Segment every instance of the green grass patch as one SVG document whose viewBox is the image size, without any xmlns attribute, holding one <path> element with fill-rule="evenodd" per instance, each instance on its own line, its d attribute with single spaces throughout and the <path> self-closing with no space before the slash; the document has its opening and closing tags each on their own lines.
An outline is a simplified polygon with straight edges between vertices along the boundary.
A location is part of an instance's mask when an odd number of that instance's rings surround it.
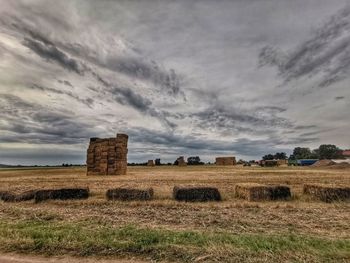
<svg viewBox="0 0 350 263">
<path fill-rule="evenodd" d="M 219 233 L 188 231 L 180 231 L 160 229 L 143 228 L 131 225 L 114 228 L 109 226 L 87 221 L 72 223 L 57 221 L 26 220 L 14 222 L 4 221 L 0 222 L 0 250 L 5 251 L 54 255 L 68 254 L 78 256 L 96 255 L 101 256 L 137 256 L 155 259 L 166 259 L 189 262 L 202 255 L 209 255 L 206 261 L 216 260 L 229 261 L 235 258 L 243 258 L 247 256 L 258 261 L 263 257 L 282 262 L 285 260 L 290 261 L 303 261 L 307 260 L 328 262 L 332 261 L 337 262 L 350 260 L 350 240 L 334 240 L 294 234 L 276 235 L 252 234 L 241 234 L 237 235 L 226 233 Z"/>
</svg>

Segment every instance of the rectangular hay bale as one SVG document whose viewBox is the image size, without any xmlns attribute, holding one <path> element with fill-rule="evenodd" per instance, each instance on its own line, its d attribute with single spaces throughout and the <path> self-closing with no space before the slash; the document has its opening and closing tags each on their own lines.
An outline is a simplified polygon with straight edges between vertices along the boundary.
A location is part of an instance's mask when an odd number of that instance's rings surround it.
<svg viewBox="0 0 350 263">
<path fill-rule="evenodd" d="M 153 198 L 153 194 L 154 194 L 153 188 L 142 189 L 126 188 L 114 188 L 116 189 L 111 189 L 107 190 L 106 195 L 107 200 L 117 200 L 126 201 L 139 200 L 143 201 L 146 200 L 150 200 Z"/>
<path fill-rule="evenodd" d="M 259 184 L 251 183 L 247 183 L 245 184 L 237 184 L 235 187 L 235 197 L 241 198 L 245 199 L 249 201 L 259 201 L 282 200 L 286 200 L 291 198 L 291 192 L 289 187 L 287 186 L 276 185 L 274 186 L 270 186 Z"/>
<path fill-rule="evenodd" d="M 52 199 L 53 200 L 59 200 L 80 199 L 87 199 L 89 196 L 89 188 L 63 188 L 59 189 L 54 189 L 38 190 L 35 194 L 35 202 L 40 202 L 46 200 Z"/>
<path fill-rule="evenodd" d="M 30 190 L 19 194 L 13 193 L 7 191 L 3 192 L 0 192 L 0 200 L 2 200 L 5 202 L 19 202 L 24 201 L 33 200 L 37 191 L 38 190 Z"/>
<path fill-rule="evenodd" d="M 350 187 L 342 186 L 327 185 L 317 184 L 305 184 L 303 188 L 303 193 L 311 196 L 316 199 L 320 200 L 324 202 L 341 201 L 349 201 L 350 199 Z"/>
<path fill-rule="evenodd" d="M 221 195 L 218 189 L 213 187 L 183 187 L 175 186 L 173 189 L 173 197 L 175 200 L 182 201 L 188 201 L 193 202 L 197 201 L 201 202 L 210 201 L 221 201 Z"/>
</svg>

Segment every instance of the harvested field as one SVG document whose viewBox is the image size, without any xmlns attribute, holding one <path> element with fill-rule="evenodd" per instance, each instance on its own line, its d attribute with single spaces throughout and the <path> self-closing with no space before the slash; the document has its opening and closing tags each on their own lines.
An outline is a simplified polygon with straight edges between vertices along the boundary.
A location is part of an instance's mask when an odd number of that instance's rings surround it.
<svg viewBox="0 0 350 263">
<path fill-rule="evenodd" d="M 35 192 L 35 197 L 34 195 L 35 202 L 39 202 L 47 200 L 59 200 L 80 199 L 87 199 L 89 196 L 89 188 L 64 188 L 60 189 L 51 189 L 39 190 Z"/>
<path fill-rule="evenodd" d="M 306 184 L 308 185 L 304 185 L 303 192 L 308 195 L 310 195 L 314 198 L 318 199 L 325 202 L 340 201 L 346 201 L 346 200 L 350 201 L 350 185 L 349 187 L 343 186 L 325 185 L 313 184 L 312 185 Z"/>
<path fill-rule="evenodd" d="M 116 188 L 114 189 L 110 189 L 106 192 L 106 196 L 107 200 L 120 200 L 125 201 L 146 200 L 150 200 L 153 198 L 153 194 L 154 194 L 153 188 L 143 189 L 122 188 Z"/>
<path fill-rule="evenodd" d="M 210 201 L 221 201 L 221 197 L 220 193 L 218 189 L 213 187 L 181 187 L 175 186 L 173 189 L 173 197 L 175 200 L 182 201 L 188 201 L 193 202 L 197 201 L 201 202 Z"/>
<path fill-rule="evenodd" d="M 243 198 L 249 201 L 259 201 L 282 200 L 287 200 L 291 198 L 291 194 L 290 189 L 288 186 L 282 186 L 278 185 L 274 186 L 268 186 L 260 184 L 248 183 L 244 183 L 246 184 L 237 184 L 235 187 L 235 196 L 241 198 Z"/>
<path fill-rule="evenodd" d="M 82 167 L 62 168 L 0 169 L 0 190 L 18 194 L 33 189 L 90 188 L 91 195 L 88 199 L 44 202 L 0 202 L 0 252 L 15 252 L 48 255 L 86 257 L 92 258 L 96 256 L 106 259 L 134 258 L 146 261 L 203 262 L 350 262 L 350 202 L 344 201 L 327 203 L 309 197 L 302 192 L 304 184 L 339 185 L 350 186 L 350 169 L 337 169 L 302 167 L 278 167 L 274 168 L 206 165 L 180 167 L 175 166 L 137 167 L 128 167 L 128 174 L 119 176 L 86 176 L 86 170 Z M 284 185 L 290 187 L 293 196 L 290 201 L 277 200 L 273 202 L 251 202 L 235 197 L 234 190 L 236 184 L 251 183 L 270 185 Z M 222 198 L 222 202 L 179 202 L 172 199 L 172 192 L 175 185 L 184 186 L 208 186 L 218 188 Z M 112 202 L 106 200 L 106 190 L 120 188 L 146 189 L 151 187 L 154 189 L 154 198 L 148 202 L 141 201 L 125 202 L 116 200 Z"/>
</svg>

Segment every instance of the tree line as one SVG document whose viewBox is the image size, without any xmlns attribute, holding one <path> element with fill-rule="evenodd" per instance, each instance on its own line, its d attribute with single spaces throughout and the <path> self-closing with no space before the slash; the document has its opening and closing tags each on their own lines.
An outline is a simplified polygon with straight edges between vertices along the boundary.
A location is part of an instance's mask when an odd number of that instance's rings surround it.
<svg viewBox="0 0 350 263">
<path fill-rule="evenodd" d="M 297 159 L 339 159 L 343 158 L 342 151 L 342 150 L 335 145 L 329 144 L 324 144 L 319 146 L 319 148 L 312 150 L 310 148 L 304 147 L 298 147 L 294 148 L 293 153 L 287 159 L 287 154 L 283 152 L 278 152 L 274 154 L 267 154 L 262 157 L 263 160 L 284 159 L 296 160 Z"/>
</svg>

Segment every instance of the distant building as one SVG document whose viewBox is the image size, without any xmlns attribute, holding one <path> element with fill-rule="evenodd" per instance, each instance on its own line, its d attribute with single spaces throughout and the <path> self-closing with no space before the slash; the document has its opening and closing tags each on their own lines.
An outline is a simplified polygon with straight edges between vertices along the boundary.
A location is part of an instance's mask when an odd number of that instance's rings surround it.
<svg viewBox="0 0 350 263">
<path fill-rule="evenodd" d="M 350 159 L 350 149 L 342 151 L 342 156 L 347 159 Z"/>
</svg>

